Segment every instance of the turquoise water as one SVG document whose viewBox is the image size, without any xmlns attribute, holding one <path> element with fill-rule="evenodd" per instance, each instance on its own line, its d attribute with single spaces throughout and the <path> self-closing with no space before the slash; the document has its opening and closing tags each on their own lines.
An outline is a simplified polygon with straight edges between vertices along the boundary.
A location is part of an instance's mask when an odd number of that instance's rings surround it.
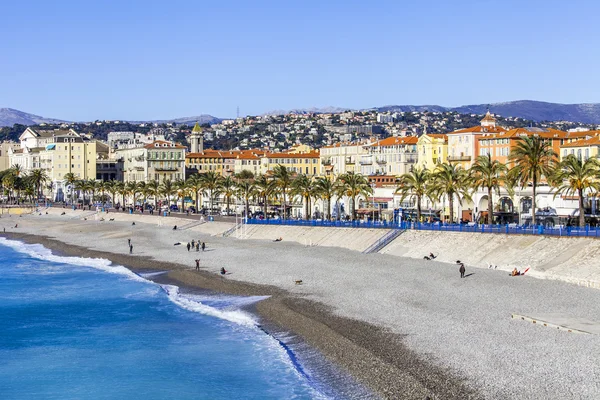
<svg viewBox="0 0 600 400">
<path fill-rule="evenodd" d="M 120 266 L 111 266 L 107 260 L 56 256 L 40 245 L 29 245 L 1 238 L 0 246 L 0 398 L 5 399 L 312 399 L 332 398 L 301 364 L 287 346 L 262 331 L 253 315 L 240 310 L 240 306 L 259 300 L 258 298 L 191 295 L 180 294 L 177 287 L 153 283 Z"/>
</svg>

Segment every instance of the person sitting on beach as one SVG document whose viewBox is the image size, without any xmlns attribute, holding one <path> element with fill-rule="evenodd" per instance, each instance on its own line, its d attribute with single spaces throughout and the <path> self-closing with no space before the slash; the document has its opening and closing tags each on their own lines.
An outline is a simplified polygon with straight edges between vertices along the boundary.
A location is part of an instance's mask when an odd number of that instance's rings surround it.
<svg viewBox="0 0 600 400">
<path fill-rule="evenodd" d="M 511 273 L 511 276 L 518 276 L 520 275 L 520 271 L 518 271 L 516 267 L 515 267 Z"/>
<path fill-rule="evenodd" d="M 430 260 L 432 259 L 428 256 L 424 256 L 423 259 L 426 260 Z"/>
<path fill-rule="evenodd" d="M 177 226 L 176 224 L 173 228 L 173 230 L 177 230 Z"/>
<path fill-rule="evenodd" d="M 15 224 L 14 228 L 18 228 L 18 224 Z"/>
<path fill-rule="evenodd" d="M 278 242 L 282 241 L 282 237 L 278 237 L 280 238 L 276 238 L 274 241 L 274 242 Z"/>
<path fill-rule="evenodd" d="M 430 259 L 435 259 L 436 257 L 431 251 L 429 255 Z"/>
<path fill-rule="evenodd" d="M 221 275 L 225 275 L 227 272 L 224 267 L 221 267 L 220 273 Z"/>
</svg>

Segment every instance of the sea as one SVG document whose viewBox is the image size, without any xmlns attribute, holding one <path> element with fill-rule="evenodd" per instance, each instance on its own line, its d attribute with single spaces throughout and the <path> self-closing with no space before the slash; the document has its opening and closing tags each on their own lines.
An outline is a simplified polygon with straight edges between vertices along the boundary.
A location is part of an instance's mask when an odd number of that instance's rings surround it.
<svg viewBox="0 0 600 400">
<path fill-rule="evenodd" d="M 368 394 L 349 380 L 342 384 L 334 366 L 325 366 L 313 352 L 280 332 L 274 334 L 264 329 L 257 316 L 248 311 L 247 306 L 263 298 L 233 296 L 210 293 L 185 293 L 176 286 L 156 283 L 150 279 L 161 272 L 137 274 L 108 260 L 59 256 L 40 245 L 0 238 L 0 398 L 5 399 L 318 399 L 364 398 Z"/>
</svg>

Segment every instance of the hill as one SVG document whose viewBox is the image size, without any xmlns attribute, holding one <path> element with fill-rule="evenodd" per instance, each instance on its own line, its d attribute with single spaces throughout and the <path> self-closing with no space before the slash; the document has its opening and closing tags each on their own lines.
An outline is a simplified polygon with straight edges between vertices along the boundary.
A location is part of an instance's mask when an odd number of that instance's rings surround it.
<svg viewBox="0 0 600 400">
<path fill-rule="evenodd" d="M 67 121 L 51 118 L 47 118 L 32 114 L 9 108 L 0 108 L 0 127 L 5 126 L 13 126 L 14 124 L 29 125 L 35 125 L 44 123 L 51 124 L 59 124 Z"/>
<path fill-rule="evenodd" d="M 406 105 L 391 105 L 374 108 L 381 112 L 411 112 L 416 111 L 421 112 L 425 111 L 444 112 L 452 111 L 464 114 L 484 114 L 489 108 L 492 113 L 506 117 L 518 117 L 535 121 L 564 121 L 577 122 L 591 124 L 600 124 L 600 103 L 565 104 L 526 100 L 487 104 L 469 105 L 457 107 L 445 107 L 434 105 L 424 105 L 420 106 Z"/>
</svg>

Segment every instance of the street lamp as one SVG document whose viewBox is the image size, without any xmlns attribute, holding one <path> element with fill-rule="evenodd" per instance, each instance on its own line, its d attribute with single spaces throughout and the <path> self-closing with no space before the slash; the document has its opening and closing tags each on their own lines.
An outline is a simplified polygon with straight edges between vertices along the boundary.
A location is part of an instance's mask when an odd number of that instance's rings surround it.
<svg viewBox="0 0 600 400">
<path fill-rule="evenodd" d="M 372 222 L 374 223 L 375 221 L 375 189 L 376 185 L 374 181 L 373 183 L 372 181 L 371 186 L 373 192 L 372 195 L 373 214 Z"/>
</svg>

